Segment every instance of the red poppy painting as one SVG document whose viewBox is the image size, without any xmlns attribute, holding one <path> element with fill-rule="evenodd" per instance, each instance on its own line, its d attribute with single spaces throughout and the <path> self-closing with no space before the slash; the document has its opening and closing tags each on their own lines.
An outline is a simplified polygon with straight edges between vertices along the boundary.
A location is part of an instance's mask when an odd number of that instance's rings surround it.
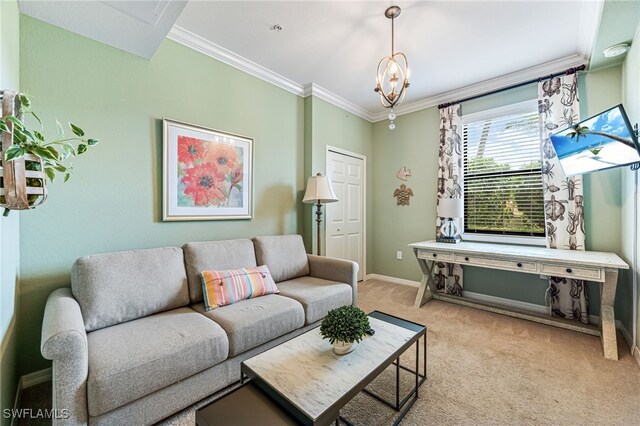
<svg viewBox="0 0 640 426">
<path fill-rule="evenodd" d="M 163 221 L 182 220 L 245 219 L 251 217 L 251 169 L 253 140 L 248 138 L 164 119 L 164 188 Z"/>
</svg>

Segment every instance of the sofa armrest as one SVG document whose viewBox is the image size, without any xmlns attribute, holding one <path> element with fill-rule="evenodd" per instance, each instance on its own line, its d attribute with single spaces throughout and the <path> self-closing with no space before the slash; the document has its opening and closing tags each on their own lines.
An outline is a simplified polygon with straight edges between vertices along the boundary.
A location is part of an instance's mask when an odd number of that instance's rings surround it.
<svg viewBox="0 0 640 426">
<path fill-rule="evenodd" d="M 88 373 L 88 352 L 87 337 L 79 304 L 73 297 L 70 288 L 61 288 L 51 293 L 48 298 L 45 309 L 42 329 L 41 352 L 45 358 L 53 361 L 53 383 L 52 387 L 53 397 L 53 408 L 59 410 L 54 424 L 65 425 L 86 425 L 88 421 L 88 414 L 86 385 Z"/>
<path fill-rule="evenodd" d="M 357 274 L 359 267 L 357 263 L 352 261 L 326 257 L 307 254 L 310 271 L 310 276 L 349 284 L 352 288 L 352 304 L 357 307 Z"/>
</svg>

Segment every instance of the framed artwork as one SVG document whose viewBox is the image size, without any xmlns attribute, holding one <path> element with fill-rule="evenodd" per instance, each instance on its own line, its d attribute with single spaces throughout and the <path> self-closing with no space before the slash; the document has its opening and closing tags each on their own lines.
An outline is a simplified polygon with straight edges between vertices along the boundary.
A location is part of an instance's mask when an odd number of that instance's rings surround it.
<svg viewBox="0 0 640 426">
<path fill-rule="evenodd" d="M 251 219 L 253 214 L 252 207 L 252 177 L 253 139 L 167 119 L 163 119 L 163 221 L 225 220 L 236 219 Z"/>
</svg>

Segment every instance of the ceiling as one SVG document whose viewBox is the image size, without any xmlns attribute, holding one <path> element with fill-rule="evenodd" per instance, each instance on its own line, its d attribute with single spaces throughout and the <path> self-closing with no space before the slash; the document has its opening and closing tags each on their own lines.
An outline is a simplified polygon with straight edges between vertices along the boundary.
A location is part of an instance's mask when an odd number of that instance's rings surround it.
<svg viewBox="0 0 640 426">
<path fill-rule="evenodd" d="M 610 46 L 621 43 L 627 43 L 630 45 L 640 22 L 640 1 L 607 1 L 604 5 L 601 20 L 600 27 L 593 51 L 590 69 L 594 70 L 619 65 L 624 61 L 625 55 L 622 55 L 611 58 L 604 57 L 603 51 Z"/>
<path fill-rule="evenodd" d="M 409 59 L 411 85 L 403 103 L 408 104 L 456 89 L 549 62 L 570 58 L 574 61 L 587 62 L 594 40 L 600 15 L 600 3 L 596 1 L 550 1 L 382 1 L 190 1 L 178 19 L 176 25 L 292 81 L 304 85 L 312 82 L 375 115 L 384 111 L 374 91 L 376 66 L 379 60 L 390 52 L 390 21 L 384 17 L 384 10 L 393 3 L 402 7 L 402 13 L 396 20 L 396 49 L 404 52 Z M 282 32 L 271 29 L 276 24 L 283 26 Z"/>
<path fill-rule="evenodd" d="M 147 59 L 151 59 L 189 0 L 145 0 L 131 1 L 115 0 L 111 1 L 85 0 L 18 0 L 19 9 L 22 13 L 73 32 Z"/>
<path fill-rule="evenodd" d="M 395 110 L 400 114 L 494 89 L 589 62 L 592 51 L 594 64 L 603 67 L 622 60 L 604 61 L 598 46 L 630 39 L 638 23 L 639 2 L 591 0 L 429 1 L 365 1 L 228 1 L 170 0 L 61 1 L 17 0 L 23 13 L 140 56 L 150 59 L 166 36 L 300 95 L 312 93 L 371 121 L 383 120 L 387 111 L 380 106 L 379 98 L 373 91 L 378 60 L 390 53 L 390 20 L 384 17 L 385 8 L 395 3 L 403 9 L 396 21 L 396 49 L 405 53 L 409 59 L 411 84 L 404 102 Z M 283 27 L 282 32 L 272 29 L 277 23 Z"/>
</svg>

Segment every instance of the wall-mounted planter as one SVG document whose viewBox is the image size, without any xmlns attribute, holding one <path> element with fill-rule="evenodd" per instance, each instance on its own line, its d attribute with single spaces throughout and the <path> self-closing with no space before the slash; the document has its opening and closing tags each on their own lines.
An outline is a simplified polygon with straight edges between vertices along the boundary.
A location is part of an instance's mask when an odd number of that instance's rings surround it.
<svg viewBox="0 0 640 426">
<path fill-rule="evenodd" d="M 9 132 L 2 132 L 0 158 L 0 207 L 5 208 L 5 215 L 11 210 L 23 210 L 32 209 L 42 204 L 47 199 L 46 177 L 44 171 L 44 164 L 40 158 L 32 154 L 26 154 L 20 158 L 5 162 L 5 152 L 13 145 L 14 137 L 13 124 L 9 121 L 7 125 Z M 17 92 L 3 89 L 0 93 L 2 100 L 2 118 L 20 111 L 20 105 Z"/>
</svg>

